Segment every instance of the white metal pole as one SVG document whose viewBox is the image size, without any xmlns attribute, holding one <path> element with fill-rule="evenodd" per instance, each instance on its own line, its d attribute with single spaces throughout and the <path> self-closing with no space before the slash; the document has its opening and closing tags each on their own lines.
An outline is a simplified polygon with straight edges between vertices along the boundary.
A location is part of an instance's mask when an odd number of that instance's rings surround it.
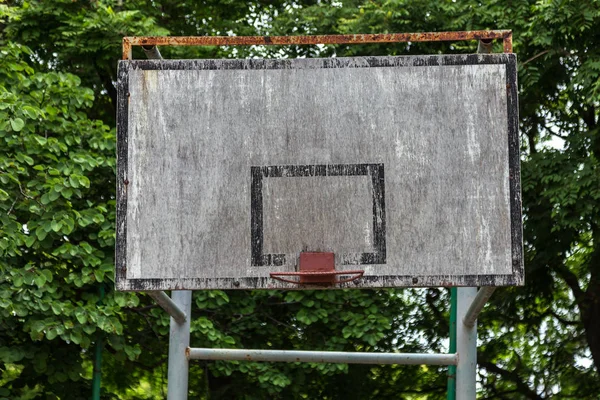
<svg viewBox="0 0 600 400">
<path fill-rule="evenodd" d="M 187 317 L 186 313 L 182 311 L 164 291 L 148 292 L 146 293 L 155 300 L 159 306 L 160 306 L 173 318 L 179 323 L 184 323 Z"/>
<path fill-rule="evenodd" d="M 474 400 L 476 396 L 477 336 L 477 325 L 475 320 L 472 326 L 468 326 L 463 322 L 472 303 L 477 295 L 477 288 L 471 287 L 466 288 L 458 288 L 457 321 L 457 346 L 458 362 L 456 372 L 456 400 Z"/>
<path fill-rule="evenodd" d="M 472 327 L 475 323 L 479 314 L 489 299 L 496 289 L 496 287 L 482 287 L 477 293 L 475 298 L 469 307 L 463 321 L 467 327 Z"/>
<path fill-rule="evenodd" d="M 168 400 L 186 400 L 188 397 L 188 359 L 186 356 L 186 350 L 189 346 L 190 338 L 190 330 L 192 291 L 187 290 L 183 291 L 171 291 L 171 299 L 186 316 L 185 320 L 181 323 L 171 317 L 170 322 L 169 352 L 168 357 Z"/>
</svg>

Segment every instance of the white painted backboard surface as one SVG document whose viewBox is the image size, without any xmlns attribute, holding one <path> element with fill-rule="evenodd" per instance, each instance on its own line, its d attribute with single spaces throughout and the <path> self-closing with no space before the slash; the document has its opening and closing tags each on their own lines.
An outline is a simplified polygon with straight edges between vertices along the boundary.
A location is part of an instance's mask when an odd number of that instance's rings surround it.
<svg viewBox="0 0 600 400">
<path fill-rule="evenodd" d="M 269 278 L 269 272 L 295 271 L 300 251 L 333 251 L 336 255 L 336 270 L 365 269 L 365 277 L 351 287 L 450 286 L 512 285 L 523 284 L 517 122 L 515 55 L 383 57 L 335 59 L 273 60 L 123 61 L 120 65 L 117 288 L 125 290 L 292 287 Z"/>
</svg>

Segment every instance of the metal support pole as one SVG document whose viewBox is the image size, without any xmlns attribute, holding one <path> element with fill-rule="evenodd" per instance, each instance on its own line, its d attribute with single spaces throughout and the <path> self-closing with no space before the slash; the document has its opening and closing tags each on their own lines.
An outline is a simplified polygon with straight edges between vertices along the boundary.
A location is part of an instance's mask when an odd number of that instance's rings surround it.
<svg viewBox="0 0 600 400">
<path fill-rule="evenodd" d="M 148 59 L 162 59 L 162 56 L 157 46 L 153 45 L 148 46 L 144 45 L 142 48 L 144 52 Z"/>
<path fill-rule="evenodd" d="M 103 342 L 102 333 L 97 333 L 97 341 L 95 346 L 94 357 L 93 369 L 92 392 L 92 400 L 100 400 L 101 386 L 101 368 L 102 360 Z"/>
<path fill-rule="evenodd" d="M 493 40 L 485 39 L 481 39 L 478 43 L 477 53 L 481 53 L 486 54 L 492 53 L 493 44 Z"/>
<path fill-rule="evenodd" d="M 468 310 L 477 294 L 477 288 L 458 288 L 457 315 L 457 345 L 457 350 L 458 360 L 456 378 L 456 400 L 473 400 L 476 398 L 477 332 L 476 323 L 470 327 L 466 326 L 463 322 Z"/>
<path fill-rule="evenodd" d="M 473 301 L 469 307 L 463 320 L 463 323 L 468 327 L 473 327 L 476 321 L 479 314 L 489 299 L 496 289 L 496 287 L 482 287 L 477 293 Z"/>
<path fill-rule="evenodd" d="M 191 318 L 188 317 L 181 323 L 171 317 L 170 326 L 169 351 L 168 360 L 168 400 L 186 400 L 188 397 L 188 359 L 186 356 L 186 350 L 189 346 L 190 336 L 190 322 Z M 187 290 L 185 291 L 172 291 L 171 293 L 173 302 L 188 316 L 191 316 L 192 291 Z"/>
<path fill-rule="evenodd" d="M 152 292 L 147 292 L 147 294 L 155 300 L 158 305 L 162 308 L 174 319 L 180 324 L 185 322 L 187 317 L 190 314 L 183 311 L 178 307 L 177 303 L 172 300 L 165 292 L 161 291 L 154 291 Z M 175 291 L 172 292 L 175 293 Z"/>
<path fill-rule="evenodd" d="M 101 377 L 102 355 L 104 346 L 103 343 L 103 332 L 99 331 L 97 334 L 97 338 L 95 346 L 94 355 L 93 369 L 92 386 L 92 400 L 100 400 L 101 388 Z M 101 305 L 105 296 L 105 288 L 103 283 L 99 289 L 100 297 L 96 305 Z"/>
<path fill-rule="evenodd" d="M 450 288 L 451 295 L 450 306 L 449 340 L 449 353 L 453 354 L 456 353 L 457 329 L 457 287 Z M 456 400 L 456 366 L 451 364 L 448 368 L 447 395 L 447 400 Z"/>
<path fill-rule="evenodd" d="M 324 351 L 306 351 L 272 350 L 226 349 L 194 348 L 188 348 L 187 353 L 189 359 L 213 360 L 246 361 L 289 362 L 335 363 L 374 364 L 432 365 L 456 365 L 457 361 L 456 354 L 422 354 L 400 353 L 346 352 Z"/>
</svg>

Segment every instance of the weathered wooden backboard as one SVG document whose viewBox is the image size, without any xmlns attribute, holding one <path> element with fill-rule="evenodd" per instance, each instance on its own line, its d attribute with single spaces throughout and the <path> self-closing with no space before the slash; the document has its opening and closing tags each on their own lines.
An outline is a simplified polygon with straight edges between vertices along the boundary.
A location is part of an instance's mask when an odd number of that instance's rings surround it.
<svg viewBox="0 0 600 400">
<path fill-rule="evenodd" d="M 253 60 L 121 61 L 119 67 L 118 143 L 118 193 L 116 283 L 119 290 L 295 288 L 270 278 L 269 273 L 296 271 L 300 251 L 334 251 L 337 270 L 363 269 L 366 273 L 359 281 L 335 287 L 490 286 L 524 284 L 523 276 L 516 61 L 513 54 L 335 58 L 329 59 Z"/>
</svg>

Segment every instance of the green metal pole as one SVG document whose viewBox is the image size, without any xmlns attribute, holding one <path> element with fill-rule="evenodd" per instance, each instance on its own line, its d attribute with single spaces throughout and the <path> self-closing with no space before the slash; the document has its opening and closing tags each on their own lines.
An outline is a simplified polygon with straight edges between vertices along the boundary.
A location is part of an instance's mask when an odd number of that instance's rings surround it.
<svg viewBox="0 0 600 400">
<path fill-rule="evenodd" d="M 100 334 L 98 334 L 98 338 L 96 342 L 94 362 L 93 369 L 92 396 L 92 400 L 100 400 L 101 380 L 101 367 L 103 346 L 103 342 L 102 338 Z"/>
<path fill-rule="evenodd" d="M 101 365 L 102 361 L 103 341 L 102 334 L 100 331 L 97 336 L 94 359 L 93 369 L 92 392 L 92 400 L 100 400 L 101 382 Z M 105 294 L 104 285 L 100 285 L 100 298 L 97 304 L 101 304 Z"/>
<path fill-rule="evenodd" d="M 449 353 L 456 353 L 457 345 L 456 335 L 457 331 L 456 327 L 457 319 L 457 288 L 453 287 L 450 289 L 451 295 L 450 307 L 449 342 Z M 448 368 L 447 395 L 447 400 L 456 400 L 456 365 L 450 365 Z"/>
</svg>

